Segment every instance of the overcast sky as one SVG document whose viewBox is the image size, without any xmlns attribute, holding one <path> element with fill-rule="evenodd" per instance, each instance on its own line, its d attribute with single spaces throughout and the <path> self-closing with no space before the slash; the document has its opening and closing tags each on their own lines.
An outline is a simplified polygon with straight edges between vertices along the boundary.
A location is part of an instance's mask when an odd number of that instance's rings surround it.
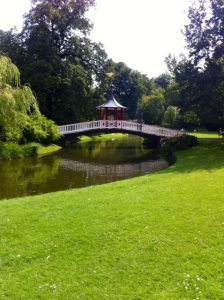
<svg viewBox="0 0 224 300">
<path fill-rule="evenodd" d="M 107 54 L 116 62 L 123 61 L 131 68 L 139 71 L 151 77 L 157 76 L 166 70 L 164 59 L 169 53 L 177 55 L 181 53 L 186 53 L 184 39 L 181 30 L 188 21 L 187 17 L 187 13 L 191 0 L 100 0 L 96 0 L 96 8 L 92 9 L 88 14 L 94 24 L 94 28 L 91 34 L 91 38 L 95 41 L 103 43 Z M 30 0 L 0 0 L 0 29 L 7 30 L 14 26 L 21 28 L 23 14 L 29 10 L 30 6 Z"/>
</svg>

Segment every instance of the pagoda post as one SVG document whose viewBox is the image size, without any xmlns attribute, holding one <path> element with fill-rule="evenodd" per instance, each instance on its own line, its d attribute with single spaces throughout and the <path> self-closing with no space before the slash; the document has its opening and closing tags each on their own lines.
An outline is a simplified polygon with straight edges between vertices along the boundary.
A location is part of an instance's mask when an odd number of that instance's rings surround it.
<svg viewBox="0 0 224 300">
<path fill-rule="evenodd" d="M 120 113 L 120 117 L 122 121 L 123 119 L 123 109 L 121 109 Z"/>
<path fill-rule="evenodd" d="M 109 111 L 106 107 L 106 120 L 108 120 L 109 116 Z"/>
<path fill-rule="evenodd" d="M 114 112 L 114 119 L 116 122 L 115 123 L 115 127 L 117 127 L 118 113 L 117 109 L 115 107 Z"/>
<path fill-rule="evenodd" d="M 102 120 L 102 110 L 100 108 L 99 112 L 100 110 L 100 120 Z"/>
</svg>

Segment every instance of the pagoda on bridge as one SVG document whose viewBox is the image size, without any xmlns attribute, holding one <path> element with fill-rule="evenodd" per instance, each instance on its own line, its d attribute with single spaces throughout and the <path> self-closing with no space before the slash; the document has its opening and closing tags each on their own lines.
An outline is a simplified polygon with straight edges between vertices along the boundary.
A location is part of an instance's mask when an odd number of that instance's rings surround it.
<svg viewBox="0 0 224 300">
<path fill-rule="evenodd" d="M 128 108 L 124 106 L 119 103 L 118 102 L 114 97 L 112 89 L 110 89 L 106 102 L 101 105 L 97 106 L 97 109 L 99 109 L 100 115 L 100 120 L 104 120 L 103 119 L 109 120 L 109 118 L 111 114 L 112 113 L 114 120 L 123 120 L 124 116 L 124 111 Z"/>
</svg>

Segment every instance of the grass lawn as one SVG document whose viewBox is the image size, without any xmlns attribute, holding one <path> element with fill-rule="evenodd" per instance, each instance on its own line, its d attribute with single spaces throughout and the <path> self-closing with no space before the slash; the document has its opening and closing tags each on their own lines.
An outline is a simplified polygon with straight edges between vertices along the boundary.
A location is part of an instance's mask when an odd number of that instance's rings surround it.
<svg viewBox="0 0 224 300">
<path fill-rule="evenodd" d="M 106 134 L 90 136 L 80 136 L 79 138 L 79 142 L 97 141 L 107 140 L 118 139 L 123 139 L 126 134 L 118 133 L 114 133 L 110 134 Z"/>
<path fill-rule="evenodd" d="M 212 132 L 204 130 L 205 131 L 190 132 L 187 134 L 195 136 L 200 139 L 220 139 L 221 141 L 221 137 L 220 137 L 217 132 Z"/>
<path fill-rule="evenodd" d="M 110 184 L 0 202 L 0 299 L 81 299 L 85 300 L 104 299 L 112 300 L 171 299 L 224 299 L 224 145 L 219 141 L 204 141 L 200 142 L 198 147 L 178 153 L 177 163 L 167 169 L 154 174 Z"/>
</svg>

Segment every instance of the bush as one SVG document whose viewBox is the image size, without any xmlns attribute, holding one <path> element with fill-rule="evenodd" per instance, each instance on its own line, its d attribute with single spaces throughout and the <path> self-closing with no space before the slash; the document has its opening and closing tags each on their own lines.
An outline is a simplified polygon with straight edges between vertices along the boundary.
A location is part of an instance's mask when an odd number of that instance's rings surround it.
<svg viewBox="0 0 224 300">
<path fill-rule="evenodd" d="M 27 144 L 23 146 L 22 147 L 23 153 L 23 157 L 31 157 L 36 156 L 38 155 L 38 151 L 39 145 L 32 143 L 34 144 Z"/>
<path fill-rule="evenodd" d="M 8 160 L 21 158 L 35 156 L 37 155 L 38 149 L 39 146 L 35 144 L 29 144 L 22 146 L 12 142 L 6 143 L 1 142 L 0 145 L 0 159 Z"/>
<path fill-rule="evenodd" d="M 60 136 L 60 134 L 56 125 L 53 121 L 47 119 L 46 117 L 39 115 L 40 116 L 36 116 L 28 117 L 26 120 L 25 125 L 23 129 L 23 139 L 25 143 L 28 142 L 35 142 L 47 145 L 52 143 L 58 140 Z"/>
<path fill-rule="evenodd" d="M 164 139 L 161 143 L 161 154 L 171 163 L 175 161 L 175 158 L 174 153 L 177 151 L 184 150 L 191 147 L 196 146 L 198 143 L 198 139 L 194 136 L 187 135 L 183 135 L 183 136 L 166 139 Z"/>
</svg>

